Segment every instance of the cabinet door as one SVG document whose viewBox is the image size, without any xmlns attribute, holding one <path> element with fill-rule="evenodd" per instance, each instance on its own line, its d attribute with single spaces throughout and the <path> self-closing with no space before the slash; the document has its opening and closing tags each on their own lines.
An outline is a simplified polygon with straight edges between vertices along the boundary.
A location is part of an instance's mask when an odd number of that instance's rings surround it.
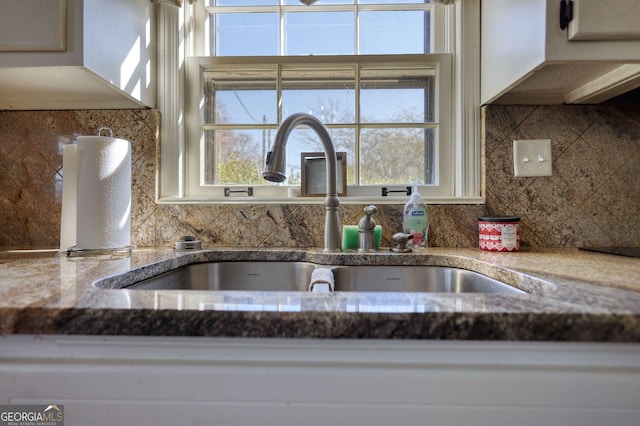
<svg viewBox="0 0 640 426">
<path fill-rule="evenodd" d="M 640 40 L 640 0 L 573 0 L 573 20 L 569 23 L 568 34 L 569 40 Z"/>
<path fill-rule="evenodd" d="M 0 51 L 64 51 L 66 47 L 66 0 L 3 0 L 2 9 L 4 13 L 0 14 Z"/>
</svg>

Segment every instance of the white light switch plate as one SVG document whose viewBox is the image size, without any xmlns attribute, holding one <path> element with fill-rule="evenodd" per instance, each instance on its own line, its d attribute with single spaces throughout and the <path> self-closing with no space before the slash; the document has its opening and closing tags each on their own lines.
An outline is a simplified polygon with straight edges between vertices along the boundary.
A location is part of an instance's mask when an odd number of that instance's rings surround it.
<svg viewBox="0 0 640 426">
<path fill-rule="evenodd" d="M 516 177 L 552 176 L 552 170 L 551 145 L 551 139 L 539 139 L 535 140 L 513 140 L 514 176 Z"/>
</svg>

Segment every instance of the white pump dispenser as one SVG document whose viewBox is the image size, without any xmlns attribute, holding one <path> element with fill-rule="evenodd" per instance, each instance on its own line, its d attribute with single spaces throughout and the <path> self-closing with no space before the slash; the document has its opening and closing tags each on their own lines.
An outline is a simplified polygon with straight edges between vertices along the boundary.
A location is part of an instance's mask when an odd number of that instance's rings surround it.
<svg viewBox="0 0 640 426">
<path fill-rule="evenodd" d="M 404 214 L 403 231 L 408 234 L 412 234 L 412 239 L 409 241 L 408 246 L 415 249 L 422 249 L 427 248 L 429 222 L 427 209 L 418 190 L 418 183 L 413 183 L 413 189 L 409 199 L 404 208 Z"/>
</svg>

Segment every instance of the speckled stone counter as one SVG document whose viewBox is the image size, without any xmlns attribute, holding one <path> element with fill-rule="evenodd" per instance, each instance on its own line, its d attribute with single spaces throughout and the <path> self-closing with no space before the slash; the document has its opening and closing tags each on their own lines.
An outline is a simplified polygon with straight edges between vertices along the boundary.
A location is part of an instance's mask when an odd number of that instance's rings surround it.
<svg viewBox="0 0 640 426">
<path fill-rule="evenodd" d="M 432 248 L 424 252 L 403 255 L 386 252 L 367 254 L 350 253 L 325 254 L 318 250 L 271 249 L 267 250 L 217 249 L 181 254 L 168 249 L 137 249 L 129 256 L 66 257 L 54 251 L 0 251 L 0 334 L 58 334 L 314 338 L 435 339 L 640 342 L 640 259 L 586 252 L 575 249 L 524 250 L 518 253 L 498 253 L 469 249 Z M 449 266 L 472 270 L 525 290 L 528 294 L 428 293 L 373 293 L 339 292 L 324 294 L 297 292 L 158 290 L 129 290 L 121 288 L 141 280 L 191 263 L 240 260 L 259 261 L 305 261 L 323 265 L 424 265 Z M 95 287 L 95 281 L 110 289 Z"/>
</svg>

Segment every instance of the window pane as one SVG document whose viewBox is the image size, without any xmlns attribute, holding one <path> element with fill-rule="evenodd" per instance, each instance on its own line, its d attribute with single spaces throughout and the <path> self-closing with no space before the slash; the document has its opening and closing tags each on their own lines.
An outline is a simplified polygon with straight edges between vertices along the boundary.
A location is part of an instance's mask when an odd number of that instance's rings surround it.
<svg viewBox="0 0 640 426">
<path fill-rule="evenodd" d="M 333 68 L 326 68 L 321 69 L 307 68 L 287 68 L 282 70 L 282 105 L 283 117 L 299 112 L 303 112 L 315 115 L 323 124 L 353 123 L 355 119 L 355 67 Z"/>
<path fill-rule="evenodd" d="M 205 184 L 269 185 L 262 177 L 262 172 L 266 155 L 272 144 L 277 132 L 274 128 L 261 130 L 208 130 L 204 132 L 205 142 Z M 299 127 L 292 131 L 287 142 L 287 165 L 285 171 L 287 178 L 282 185 L 299 185 L 301 181 L 301 171 L 300 158 L 302 152 L 323 152 L 322 143 L 315 132 L 307 128 Z M 337 152 L 347 152 L 347 185 L 355 184 L 355 129 L 328 129 Z"/>
<path fill-rule="evenodd" d="M 330 4 L 354 4 L 354 0 L 317 0 L 318 3 L 323 5 Z M 285 0 L 285 5 L 302 5 L 301 0 Z"/>
<path fill-rule="evenodd" d="M 276 74 L 275 70 L 249 70 L 236 69 L 232 70 L 205 71 L 205 123 L 214 124 L 277 124 L 277 107 Z"/>
<path fill-rule="evenodd" d="M 362 69 L 361 74 L 361 88 L 360 103 L 361 121 L 365 123 L 421 123 L 434 121 L 435 94 L 434 89 L 435 79 L 432 68 L 417 69 Z"/>
<path fill-rule="evenodd" d="M 350 90 L 291 90 L 283 91 L 282 95 L 283 109 L 283 117 L 299 112 L 309 113 L 319 119 L 324 124 L 345 124 L 354 122 L 355 114 L 354 92 L 351 88 Z"/>
<path fill-rule="evenodd" d="M 278 5 L 280 0 L 206 0 L 206 5 L 209 6 L 254 6 L 259 5 Z"/>
<path fill-rule="evenodd" d="M 396 0 L 392 3 L 403 4 L 421 4 L 430 3 L 430 1 L 428 0 L 421 1 L 411 0 Z M 391 2 L 388 0 L 358 0 L 358 3 L 363 4 L 388 4 Z"/>
<path fill-rule="evenodd" d="M 346 152 L 347 158 L 347 185 L 356 185 L 355 164 L 356 159 L 355 152 L 355 129 L 347 128 L 334 129 L 328 128 L 329 132 L 333 142 L 336 152 Z"/>
<path fill-rule="evenodd" d="M 220 124 L 226 123 L 239 124 L 265 124 L 277 122 L 277 113 L 275 107 L 275 102 L 276 96 L 275 91 L 269 92 L 265 91 L 245 90 L 231 90 L 227 91 L 218 91 L 215 97 L 215 108 L 217 112 L 215 118 L 215 123 Z"/>
<path fill-rule="evenodd" d="M 417 123 L 424 122 L 425 112 L 424 104 L 425 102 L 425 96 L 424 89 L 373 89 L 373 90 L 361 90 L 361 121 L 365 123 Z"/>
<path fill-rule="evenodd" d="M 285 173 L 288 179 L 283 183 L 286 185 L 299 185 L 301 181 L 301 171 L 300 158 L 302 152 L 324 152 L 320 140 L 314 131 L 304 127 L 298 127 L 292 131 L 287 143 L 287 165 Z M 333 129 L 329 128 L 328 130 L 335 148 L 336 152 L 347 152 L 347 184 L 355 184 L 355 169 L 354 165 L 355 153 L 355 129 Z"/>
<path fill-rule="evenodd" d="M 430 48 L 429 36 L 430 32 L 430 11 L 364 11 L 359 13 L 360 32 L 359 41 L 359 54 L 409 54 L 430 53 Z"/>
<path fill-rule="evenodd" d="M 354 54 L 354 14 L 350 12 L 319 12 L 317 13 L 285 13 L 285 55 L 349 55 Z"/>
<path fill-rule="evenodd" d="M 266 129 L 262 130 L 211 130 L 205 131 L 205 184 L 229 184 L 252 185 L 263 185 L 267 182 L 261 177 L 265 158 L 275 136 L 275 130 Z"/>
<path fill-rule="evenodd" d="M 361 175 L 361 184 L 368 185 L 395 184 L 408 184 L 415 182 L 422 184 L 433 184 L 435 174 L 434 165 L 435 152 L 434 147 L 434 129 L 386 128 L 384 129 L 364 129 L 361 134 L 361 155 L 360 159 Z"/>
<path fill-rule="evenodd" d="M 214 26 L 209 33 L 215 34 L 215 42 L 210 43 L 216 50 L 210 54 L 220 56 L 260 56 L 279 55 L 279 47 L 278 13 L 234 13 L 232 14 L 221 14 L 211 15 L 209 21 Z"/>
</svg>

